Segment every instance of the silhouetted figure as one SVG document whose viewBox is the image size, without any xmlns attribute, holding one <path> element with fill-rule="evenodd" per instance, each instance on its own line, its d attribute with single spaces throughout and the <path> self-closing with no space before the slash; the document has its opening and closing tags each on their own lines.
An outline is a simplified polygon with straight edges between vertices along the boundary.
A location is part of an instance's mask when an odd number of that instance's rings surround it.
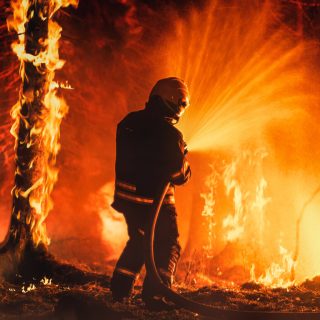
<svg viewBox="0 0 320 320">
<path fill-rule="evenodd" d="M 130 113 L 118 124 L 117 131 L 116 156 L 116 178 L 113 208 L 124 214 L 128 229 L 129 239 L 116 265 L 111 282 L 111 290 L 115 301 L 121 301 L 130 297 L 134 283 L 145 261 L 144 252 L 144 234 L 150 218 L 150 207 L 157 192 L 165 181 L 170 181 L 171 185 L 165 197 L 159 216 L 155 232 L 154 248 L 155 254 L 155 260 L 160 276 L 166 285 L 171 286 L 180 254 L 174 192 L 175 185 L 181 185 L 187 182 L 191 175 L 190 165 L 186 159 L 187 148 L 180 131 L 174 127 L 186 109 L 189 105 L 189 93 L 186 84 L 178 78 L 172 77 L 159 80 L 153 88 L 150 94 L 149 99 L 144 110 Z M 142 297 L 148 307 L 152 309 L 165 309 L 167 305 L 165 300 L 156 292 L 147 274 L 143 286 Z"/>
</svg>

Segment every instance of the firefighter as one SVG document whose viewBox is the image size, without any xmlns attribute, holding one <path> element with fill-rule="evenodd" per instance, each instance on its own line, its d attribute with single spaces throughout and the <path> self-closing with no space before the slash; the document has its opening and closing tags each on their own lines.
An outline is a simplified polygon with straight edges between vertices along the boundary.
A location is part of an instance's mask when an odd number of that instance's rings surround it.
<svg viewBox="0 0 320 320">
<path fill-rule="evenodd" d="M 156 266 L 163 281 L 167 286 L 171 286 L 180 254 L 180 246 L 178 240 L 177 218 L 174 193 L 176 185 L 181 185 L 187 182 L 191 175 L 190 166 L 186 158 L 187 148 L 180 131 L 174 126 L 179 120 L 189 104 L 189 92 L 185 82 L 175 77 L 170 77 L 158 81 L 152 89 L 144 110 L 130 113 L 117 125 L 116 150 L 116 176 L 113 208 L 124 215 L 127 224 L 129 239 L 116 265 L 111 281 L 111 290 L 114 301 L 122 301 L 130 297 L 134 283 L 138 276 L 145 261 L 144 252 L 144 234 L 150 218 L 149 212 L 155 196 L 163 182 L 170 181 L 171 183 L 161 208 L 155 232 L 154 249 Z M 158 310 L 164 310 L 168 304 L 155 290 L 147 274 L 144 280 L 142 292 L 142 298 L 149 309 Z"/>
</svg>

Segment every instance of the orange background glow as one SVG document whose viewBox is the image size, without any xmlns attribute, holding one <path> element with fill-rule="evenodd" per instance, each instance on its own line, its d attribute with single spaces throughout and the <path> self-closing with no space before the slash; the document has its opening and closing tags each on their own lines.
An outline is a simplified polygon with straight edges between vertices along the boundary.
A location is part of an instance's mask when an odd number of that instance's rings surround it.
<svg viewBox="0 0 320 320">
<path fill-rule="evenodd" d="M 118 17 L 112 20 L 110 12 L 100 12 L 95 2 L 85 4 L 80 1 L 79 13 L 61 14 L 58 19 L 63 28 L 60 54 L 66 61 L 64 69 L 57 73 L 58 80 L 68 80 L 74 90 L 60 91 L 69 106 L 69 113 L 62 123 L 61 134 L 61 149 L 58 159 L 59 178 L 52 195 L 54 207 L 46 221 L 49 236 L 52 240 L 50 250 L 59 257 L 75 263 L 86 263 L 96 269 L 109 272 L 127 238 L 123 217 L 111 209 L 114 174 L 116 124 L 130 111 L 143 108 L 151 88 L 160 77 L 179 76 L 189 84 L 191 95 L 191 105 L 178 127 L 183 133 L 190 150 L 189 157 L 193 171 L 191 183 L 177 190 L 180 234 L 184 261 L 200 252 L 205 252 L 203 276 L 242 282 L 249 279 L 253 264 L 256 278 L 263 277 L 273 264 L 284 268 L 284 256 L 293 257 L 296 243 L 296 223 L 303 206 L 320 183 L 320 131 L 318 121 L 320 115 L 319 76 L 319 41 L 301 29 L 298 8 L 293 4 L 280 5 L 280 1 L 210 1 L 197 7 L 188 5 L 182 9 L 174 6 L 165 5 L 156 10 L 146 5 L 138 5 L 133 1 L 123 1 L 124 13 L 116 11 Z M 8 113 L 17 96 L 18 78 L 6 92 L 0 92 L 6 105 L 0 110 L 3 121 L 0 132 L 2 152 L 0 158 L 2 169 L 0 175 L 1 189 L 0 216 L 2 222 L 1 237 L 5 235 L 11 209 L 11 194 L 14 167 L 13 152 L 13 140 L 8 131 L 11 120 Z M 315 196 L 304 212 L 301 227 L 300 249 L 295 278 L 299 281 L 320 274 L 320 196 Z M 17 62 L 11 57 L 11 76 L 17 72 Z M 290 272 L 288 268 L 280 276 L 286 281 Z M 211 205 L 212 213 L 204 212 L 205 204 Z M 118 7 L 107 7 L 103 10 L 118 10 Z"/>
</svg>

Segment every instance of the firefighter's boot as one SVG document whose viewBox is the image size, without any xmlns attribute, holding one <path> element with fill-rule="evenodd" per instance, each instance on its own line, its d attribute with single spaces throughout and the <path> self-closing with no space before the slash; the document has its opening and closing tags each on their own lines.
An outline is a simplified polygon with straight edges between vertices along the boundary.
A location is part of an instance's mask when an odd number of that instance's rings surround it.
<svg viewBox="0 0 320 320">
<path fill-rule="evenodd" d="M 110 289 L 112 293 L 112 297 L 114 302 L 124 302 L 129 299 L 133 290 L 135 279 L 132 275 L 123 273 L 118 271 L 123 271 L 118 268 L 114 272 L 111 280 Z"/>
<path fill-rule="evenodd" d="M 156 289 L 154 285 L 151 281 L 148 275 L 146 275 L 143 286 L 142 294 L 142 298 L 146 306 L 149 310 L 156 311 L 169 311 L 177 308 L 177 306 L 169 301 Z M 162 280 L 163 284 L 170 288 L 171 288 L 173 281 L 175 267 L 171 270 L 166 270 L 159 267 L 158 272 Z"/>
</svg>

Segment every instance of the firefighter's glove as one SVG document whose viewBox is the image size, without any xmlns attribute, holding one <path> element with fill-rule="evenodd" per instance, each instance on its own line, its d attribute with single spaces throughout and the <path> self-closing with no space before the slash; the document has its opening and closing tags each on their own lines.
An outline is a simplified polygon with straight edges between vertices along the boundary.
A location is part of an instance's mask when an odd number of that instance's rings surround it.
<svg viewBox="0 0 320 320">
<path fill-rule="evenodd" d="M 190 179 L 191 175 L 191 170 L 189 162 L 185 159 L 184 158 L 183 164 L 181 170 L 177 172 L 172 175 L 170 180 L 173 184 L 177 185 L 181 185 L 185 183 Z"/>
<path fill-rule="evenodd" d="M 184 141 L 184 155 L 187 155 L 188 151 L 188 148 L 186 143 Z"/>
</svg>

